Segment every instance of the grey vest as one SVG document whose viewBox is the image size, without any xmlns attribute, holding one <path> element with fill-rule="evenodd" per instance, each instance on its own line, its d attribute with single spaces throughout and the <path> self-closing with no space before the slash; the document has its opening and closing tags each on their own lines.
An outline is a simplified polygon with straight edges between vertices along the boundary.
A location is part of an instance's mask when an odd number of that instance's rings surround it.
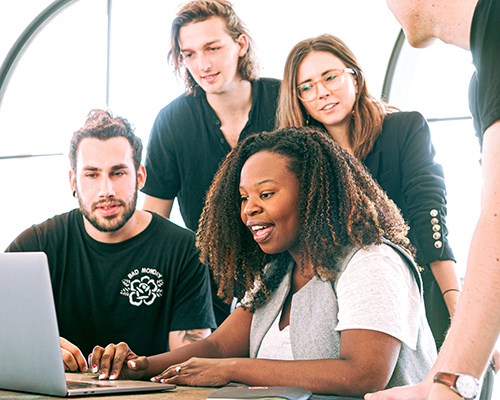
<svg viewBox="0 0 500 400">
<path fill-rule="evenodd" d="M 338 323 L 338 304 L 335 289 L 335 283 L 314 278 L 298 292 L 294 294 L 290 317 L 290 333 L 293 357 L 297 360 L 332 358 L 339 358 L 340 340 L 340 333 L 334 330 Z M 388 387 L 405 385 L 417 383 L 423 380 L 435 360 L 436 352 L 434 345 L 434 341 L 425 318 L 419 330 L 416 352 L 402 342 L 400 355 Z M 281 311 L 290 289 L 291 273 L 294 264 L 290 264 L 286 275 L 280 285 L 272 294 L 267 303 L 256 310 L 252 320 L 249 353 L 252 358 L 256 357 L 263 339 L 270 327 Z M 411 258 L 402 249 L 390 242 L 384 240 L 384 243 L 396 250 L 404 260 L 415 276 L 422 296 L 422 283 L 417 267 Z M 353 256 L 359 249 L 355 248 L 351 250 L 340 263 L 339 274 L 343 272 Z M 272 273 L 273 265 L 270 265 L 268 272 Z"/>
</svg>

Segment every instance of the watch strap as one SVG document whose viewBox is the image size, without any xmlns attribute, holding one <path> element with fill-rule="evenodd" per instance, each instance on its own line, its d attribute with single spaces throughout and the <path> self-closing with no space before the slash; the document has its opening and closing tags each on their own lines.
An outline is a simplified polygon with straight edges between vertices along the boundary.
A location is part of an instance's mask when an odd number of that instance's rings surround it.
<svg viewBox="0 0 500 400">
<path fill-rule="evenodd" d="M 454 392 L 458 394 L 462 399 L 469 400 L 473 400 L 477 395 L 477 391 L 475 394 L 469 393 L 474 397 L 470 397 L 464 393 L 461 393 L 461 390 L 457 386 L 457 382 L 460 376 L 475 380 L 477 386 L 479 384 L 478 380 L 470 375 L 459 374 L 446 372 L 439 372 L 435 374 L 433 381 L 437 383 L 443 384 L 448 387 Z"/>
<path fill-rule="evenodd" d="M 437 372 L 434 377 L 434 382 L 440 383 L 445 385 L 451 388 L 451 389 L 455 389 L 455 387 L 456 381 L 458 377 L 456 374 L 447 372 Z"/>
</svg>

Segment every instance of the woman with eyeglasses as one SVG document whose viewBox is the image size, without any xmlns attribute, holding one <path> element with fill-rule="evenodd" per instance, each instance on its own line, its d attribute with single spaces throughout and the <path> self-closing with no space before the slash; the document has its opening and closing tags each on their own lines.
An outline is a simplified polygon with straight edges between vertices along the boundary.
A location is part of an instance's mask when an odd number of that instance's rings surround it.
<svg viewBox="0 0 500 400">
<path fill-rule="evenodd" d="M 427 316 L 438 348 L 440 347 L 459 298 L 461 286 L 455 268 L 453 252 L 447 240 L 446 213 L 446 189 L 442 167 L 434 161 L 435 152 L 431 140 L 429 128 L 424 117 L 417 112 L 401 112 L 377 99 L 368 92 L 364 74 L 354 55 L 344 42 L 332 35 L 326 34 L 304 40 L 295 45 L 289 54 L 285 66 L 277 114 L 277 128 L 311 126 L 324 128 L 339 145 L 362 161 L 375 179 L 402 211 L 403 216 L 410 226 L 409 237 L 416 250 L 417 262 L 423 267 L 424 293 Z"/>
</svg>

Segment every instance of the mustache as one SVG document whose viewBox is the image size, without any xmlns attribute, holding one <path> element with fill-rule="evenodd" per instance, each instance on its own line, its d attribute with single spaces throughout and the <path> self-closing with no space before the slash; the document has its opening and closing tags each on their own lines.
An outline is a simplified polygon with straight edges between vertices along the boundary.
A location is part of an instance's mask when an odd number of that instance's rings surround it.
<svg viewBox="0 0 500 400">
<path fill-rule="evenodd" d="M 108 198 L 100 200 L 100 201 L 93 203 L 92 208 L 93 212 L 94 211 L 99 207 L 111 204 L 115 205 L 126 206 L 126 203 L 122 200 L 111 197 L 108 197 Z"/>
</svg>

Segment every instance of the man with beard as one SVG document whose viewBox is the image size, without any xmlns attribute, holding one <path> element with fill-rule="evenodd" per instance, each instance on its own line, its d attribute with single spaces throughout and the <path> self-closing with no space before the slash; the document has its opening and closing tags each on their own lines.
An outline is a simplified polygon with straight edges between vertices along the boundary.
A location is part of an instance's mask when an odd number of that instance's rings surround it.
<svg viewBox="0 0 500 400">
<path fill-rule="evenodd" d="M 192 232 L 176 225 L 157 214 L 136 209 L 137 193 L 146 180 L 146 171 L 141 162 L 142 144 L 128 121 L 101 110 L 93 110 L 89 114 L 84 126 L 72 135 L 70 150 L 70 185 L 80 207 L 27 229 L 10 244 L 6 251 L 44 251 L 48 258 L 60 333 L 61 348 L 66 369 L 73 371 L 84 371 L 88 368 L 84 355 L 90 354 L 95 345 L 126 341 L 150 355 L 176 348 L 207 336 L 215 326 L 207 268 L 199 262 Z"/>
</svg>

